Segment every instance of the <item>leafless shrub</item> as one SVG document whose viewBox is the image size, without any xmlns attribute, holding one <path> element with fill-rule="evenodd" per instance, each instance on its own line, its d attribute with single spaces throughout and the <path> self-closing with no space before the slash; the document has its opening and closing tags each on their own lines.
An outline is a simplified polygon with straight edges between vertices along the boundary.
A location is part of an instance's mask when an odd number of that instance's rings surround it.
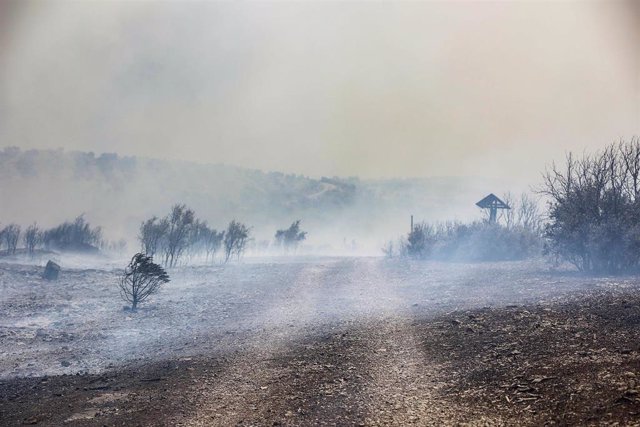
<svg viewBox="0 0 640 427">
<path fill-rule="evenodd" d="M 21 233 L 21 227 L 16 224 L 8 224 L 0 233 L 0 235 L 4 241 L 7 248 L 7 253 L 11 255 L 15 255 L 17 249 L 17 245 L 19 241 Z"/>
<path fill-rule="evenodd" d="M 246 244 L 249 238 L 250 230 L 247 226 L 239 222 L 232 220 L 229 225 L 224 236 L 225 262 L 229 261 L 231 257 L 235 255 L 239 259 L 242 255 L 246 247 Z"/>
<path fill-rule="evenodd" d="M 204 241 L 204 247 L 206 255 L 206 261 L 214 262 L 216 254 L 221 247 L 225 235 L 225 231 L 218 232 L 215 229 L 207 228 L 203 237 Z"/>
<path fill-rule="evenodd" d="M 155 256 L 162 248 L 167 231 L 169 227 L 168 218 L 160 219 L 154 215 L 153 217 L 141 223 L 138 238 L 141 244 L 143 253 L 144 253 L 150 256 Z"/>
<path fill-rule="evenodd" d="M 409 257 L 422 259 L 427 258 L 431 253 L 436 239 L 434 227 L 426 223 L 420 223 L 415 225 L 407 237 L 406 252 Z"/>
<path fill-rule="evenodd" d="M 386 258 L 390 258 L 389 259 L 393 258 L 396 254 L 394 249 L 394 245 L 393 240 L 389 240 L 381 249 Z"/>
<path fill-rule="evenodd" d="M 85 220 L 83 215 L 79 215 L 73 222 L 66 222 L 54 228 L 45 231 L 43 235 L 43 243 L 47 249 L 56 249 L 61 250 L 86 252 L 97 251 L 97 247 L 100 243 L 102 239 L 102 231 L 100 227 L 93 227 Z"/>
<path fill-rule="evenodd" d="M 28 255 L 33 257 L 35 253 L 37 246 L 41 244 L 42 240 L 42 232 L 36 223 L 34 223 L 25 230 L 23 238 L 26 250 Z"/>
<path fill-rule="evenodd" d="M 167 219 L 168 221 L 168 228 L 166 234 L 166 244 L 164 247 L 164 265 L 168 267 L 175 267 L 180 257 L 189 244 L 189 235 L 195 220 L 195 215 L 194 211 L 188 208 L 183 204 L 177 204 L 172 207 L 171 212 Z"/>
<path fill-rule="evenodd" d="M 634 137 L 631 141 L 608 145 L 604 150 L 578 158 L 569 152 L 563 165 L 552 164 L 543 176 L 544 180 L 542 192 L 549 198 L 549 222 L 544 233 L 548 239 L 547 252 L 555 257 L 567 260 L 583 271 L 614 273 L 624 271 L 637 270 L 640 266 L 640 162 L 640 139 Z"/>
<path fill-rule="evenodd" d="M 300 230 L 300 224 L 301 220 L 297 220 L 292 223 L 288 229 L 277 230 L 275 236 L 276 243 L 280 246 L 287 252 L 290 250 L 295 250 L 301 241 L 305 240 L 307 232 Z"/>
<path fill-rule="evenodd" d="M 172 207 L 169 215 L 161 219 L 155 216 L 141 223 L 138 239 L 142 247 L 142 252 L 148 255 L 162 254 L 163 263 L 165 267 L 174 267 L 183 261 L 188 262 L 198 257 L 203 257 L 206 262 L 213 262 L 217 253 L 222 246 L 226 231 L 218 231 L 208 226 L 207 222 L 196 218 L 194 211 L 182 204 L 177 204 Z M 242 232 L 232 240 L 232 254 L 239 257 L 245 249 L 246 236 L 243 241 Z M 239 223 L 234 223 L 234 232 L 242 231 L 235 228 Z"/>
<path fill-rule="evenodd" d="M 407 257 L 448 261 L 495 261 L 524 259 L 540 255 L 542 251 L 542 237 L 540 233 L 523 227 L 514 218 L 514 224 L 510 228 L 505 225 L 486 221 L 477 221 L 467 224 L 459 222 L 446 222 L 433 225 L 422 223 L 416 226 L 400 244 L 398 253 L 402 257 Z"/>
</svg>

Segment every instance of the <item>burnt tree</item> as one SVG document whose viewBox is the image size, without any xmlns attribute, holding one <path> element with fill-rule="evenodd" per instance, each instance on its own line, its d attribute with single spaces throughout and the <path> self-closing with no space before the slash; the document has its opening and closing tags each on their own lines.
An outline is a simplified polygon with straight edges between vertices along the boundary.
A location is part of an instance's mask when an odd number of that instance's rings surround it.
<svg viewBox="0 0 640 427">
<path fill-rule="evenodd" d="M 122 298 L 131 304 L 131 309 L 136 310 L 138 304 L 143 302 L 152 295 L 158 292 L 161 286 L 170 280 L 168 275 L 162 266 L 154 263 L 152 257 L 141 253 L 137 253 L 132 258 L 120 279 L 119 285 Z"/>
</svg>

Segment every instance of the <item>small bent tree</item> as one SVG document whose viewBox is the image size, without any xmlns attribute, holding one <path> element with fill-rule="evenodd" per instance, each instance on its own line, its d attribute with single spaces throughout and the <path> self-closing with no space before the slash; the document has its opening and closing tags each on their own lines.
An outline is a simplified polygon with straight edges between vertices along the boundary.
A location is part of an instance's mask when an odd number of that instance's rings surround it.
<svg viewBox="0 0 640 427">
<path fill-rule="evenodd" d="M 136 253 L 132 258 L 125 270 L 119 282 L 120 292 L 123 299 L 131 304 L 131 309 L 136 310 L 138 304 L 145 301 L 148 297 L 158 292 L 161 286 L 170 280 L 168 275 L 162 266 L 154 263 L 152 257 L 141 253 Z"/>
<path fill-rule="evenodd" d="M 276 243 L 283 248 L 286 253 L 291 249 L 295 250 L 300 242 L 306 238 L 307 232 L 300 230 L 300 224 L 301 220 L 295 220 L 288 229 L 281 230 L 277 230 L 275 235 Z"/>
<path fill-rule="evenodd" d="M 234 254 L 239 259 L 242 255 L 246 247 L 246 244 L 249 239 L 250 228 L 243 224 L 234 220 L 232 220 L 228 227 L 224 236 L 225 264 Z"/>
</svg>

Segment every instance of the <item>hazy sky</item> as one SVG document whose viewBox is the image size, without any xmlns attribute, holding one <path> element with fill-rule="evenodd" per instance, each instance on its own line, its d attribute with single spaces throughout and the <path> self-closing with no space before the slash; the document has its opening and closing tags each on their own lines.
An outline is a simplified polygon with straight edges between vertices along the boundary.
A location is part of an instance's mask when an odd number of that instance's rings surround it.
<svg viewBox="0 0 640 427">
<path fill-rule="evenodd" d="M 356 175 L 367 177 L 458 175 L 495 175 L 516 180 L 535 180 L 546 163 L 562 157 L 566 150 L 584 151 L 640 133 L 640 1 L 562 2 L 260 2 L 24 2 L 0 2 L 0 146 L 14 145 L 25 148 L 60 148 L 215 162 L 311 175 Z"/>
</svg>

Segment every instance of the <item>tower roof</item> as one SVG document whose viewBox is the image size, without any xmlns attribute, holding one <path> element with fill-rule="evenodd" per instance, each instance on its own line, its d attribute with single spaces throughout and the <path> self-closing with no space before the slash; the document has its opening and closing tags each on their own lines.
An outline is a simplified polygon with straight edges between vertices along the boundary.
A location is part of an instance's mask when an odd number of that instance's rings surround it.
<svg viewBox="0 0 640 427">
<path fill-rule="evenodd" d="M 492 193 L 487 196 L 475 204 L 479 207 L 482 208 L 510 209 L 510 207 L 504 202 Z"/>
</svg>

